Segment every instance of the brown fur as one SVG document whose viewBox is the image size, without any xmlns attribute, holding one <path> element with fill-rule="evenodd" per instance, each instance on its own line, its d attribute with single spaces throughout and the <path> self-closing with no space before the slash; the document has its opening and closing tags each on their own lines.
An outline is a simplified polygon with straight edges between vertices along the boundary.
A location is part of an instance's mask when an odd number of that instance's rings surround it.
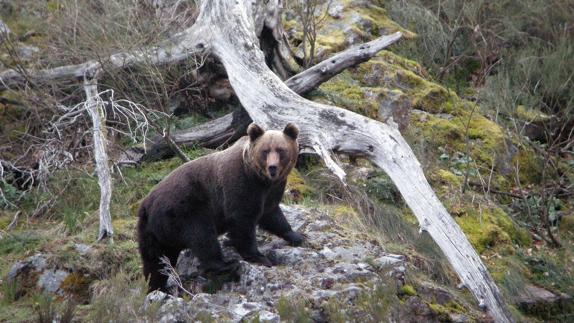
<svg viewBox="0 0 574 323">
<path fill-rule="evenodd" d="M 283 215 L 279 206 L 285 187 L 287 176 L 293 167 L 298 156 L 297 127 L 289 123 L 283 131 L 265 131 L 253 123 L 248 129 L 248 136 L 242 138 L 226 150 L 208 155 L 187 163 L 176 169 L 153 190 L 143 201 L 139 211 L 138 233 L 139 247 L 144 267 L 144 275 L 150 279 L 150 289 L 165 288 L 166 277 L 160 274 L 159 257 L 166 255 L 174 266 L 181 249 L 189 248 L 200 259 L 202 269 L 208 273 L 237 273 L 237 262 L 224 262 L 217 236 L 227 232 L 231 243 L 245 260 L 270 266 L 270 261 L 258 251 L 255 239 L 256 225 L 283 238 L 295 246 L 303 242 L 303 236 L 293 231 Z"/>
</svg>

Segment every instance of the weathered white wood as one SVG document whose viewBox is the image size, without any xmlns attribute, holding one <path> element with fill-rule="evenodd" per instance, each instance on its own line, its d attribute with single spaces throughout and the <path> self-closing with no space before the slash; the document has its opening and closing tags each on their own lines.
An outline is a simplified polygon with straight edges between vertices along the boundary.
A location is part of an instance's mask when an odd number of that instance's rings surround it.
<svg viewBox="0 0 574 323">
<path fill-rule="evenodd" d="M 177 34 L 167 40 L 156 46 L 128 53 L 120 53 L 114 54 L 106 58 L 106 62 L 110 64 L 111 68 L 122 69 L 130 67 L 138 63 L 144 62 L 154 64 L 162 64 L 178 62 L 188 58 L 195 53 L 200 53 L 206 51 L 207 45 L 201 36 L 203 33 L 203 26 L 195 25 Z M 37 83 L 44 83 L 52 81 L 68 81 L 73 80 L 82 81 L 86 75 L 91 78 L 102 71 L 101 61 L 92 60 L 81 64 L 61 66 L 55 68 L 39 70 L 26 70 L 26 77 L 17 71 L 10 69 L 0 72 L 0 91 L 21 86 L 30 82 Z"/>
<path fill-rule="evenodd" d="M 227 72 L 230 82 L 243 106 L 254 121 L 269 128 L 280 129 L 289 121 L 298 124 L 301 130 L 300 142 L 303 148 L 311 148 L 318 152 L 338 176 L 343 178 L 344 172 L 330 157 L 331 153 L 361 154 L 387 172 L 418 219 L 422 229 L 428 232 L 437 243 L 463 282 L 497 322 L 509 322 L 514 321 L 506 308 L 499 291 L 481 260 L 461 230 L 438 199 L 428 183 L 414 154 L 397 129 L 347 110 L 306 100 L 287 87 L 265 64 L 264 55 L 258 47 L 253 25 L 254 19 L 248 9 L 255 5 L 253 1 L 233 0 L 212 0 L 204 1 L 196 24 L 211 26 L 209 37 L 213 52 L 222 62 Z"/>
<path fill-rule="evenodd" d="M 286 85 L 299 95 L 307 93 L 346 69 L 368 60 L 385 48 L 401 39 L 401 32 L 381 37 L 367 43 L 357 45 L 345 50 L 294 76 L 285 81 Z M 199 145 L 211 148 L 217 147 L 231 138 L 238 131 L 244 132 L 250 119 L 234 116 L 230 113 L 224 116 L 185 130 L 174 133 L 173 140 L 178 145 L 188 146 Z M 154 139 L 150 148 L 142 158 L 147 161 L 157 160 L 173 156 L 173 152 L 162 137 Z M 327 153 L 325 161 L 330 158 Z M 329 163 L 333 166 L 337 164 Z M 241 126 L 238 122 L 242 122 Z"/>
<path fill-rule="evenodd" d="M 102 103 L 99 97 L 97 87 L 97 80 L 86 76 L 84 82 L 84 88 L 86 95 L 85 108 L 90 116 L 92 123 L 93 142 L 94 156 L 96 164 L 96 168 L 100 190 L 99 221 L 99 231 L 97 240 L 100 241 L 106 238 L 113 242 L 113 230 L 110 212 L 110 204 L 112 188 L 108 157 L 106 149 L 106 135 L 105 116 Z"/>
<path fill-rule="evenodd" d="M 399 31 L 390 35 L 383 36 L 367 43 L 356 45 L 347 49 L 296 75 L 288 79 L 285 83 L 295 92 L 302 95 L 314 89 L 324 82 L 348 68 L 366 61 L 388 46 L 398 41 L 403 36 Z"/>
</svg>

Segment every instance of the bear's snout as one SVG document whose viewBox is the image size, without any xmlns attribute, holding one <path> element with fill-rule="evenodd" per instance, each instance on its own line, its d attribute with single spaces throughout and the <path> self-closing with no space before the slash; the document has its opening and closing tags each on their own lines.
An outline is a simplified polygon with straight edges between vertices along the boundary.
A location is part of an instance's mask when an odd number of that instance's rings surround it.
<svg viewBox="0 0 574 323">
<path fill-rule="evenodd" d="M 272 166 L 268 166 L 268 170 L 270 177 L 274 178 L 277 174 L 278 170 L 278 167 L 274 165 L 270 165 Z"/>
</svg>

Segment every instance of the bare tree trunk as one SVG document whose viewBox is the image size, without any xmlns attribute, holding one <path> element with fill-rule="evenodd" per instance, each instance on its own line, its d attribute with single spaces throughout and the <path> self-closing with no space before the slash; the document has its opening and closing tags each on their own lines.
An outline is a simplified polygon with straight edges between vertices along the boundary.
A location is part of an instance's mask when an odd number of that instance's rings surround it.
<svg viewBox="0 0 574 323">
<path fill-rule="evenodd" d="M 106 150 L 106 135 L 105 116 L 102 104 L 98 94 L 97 85 L 97 78 L 85 76 L 84 83 L 84 88 L 86 95 L 86 100 L 85 105 L 92 121 L 93 142 L 94 150 L 94 156 L 96 164 L 96 168 L 100 190 L 99 221 L 99 231 L 97 241 L 101 241 L 107 238 L 113 243 L 113 231 L 110 210 L 110 204 L 112 189 L 110 171 L 108 161 L 108 156 Z"/>
</svg>

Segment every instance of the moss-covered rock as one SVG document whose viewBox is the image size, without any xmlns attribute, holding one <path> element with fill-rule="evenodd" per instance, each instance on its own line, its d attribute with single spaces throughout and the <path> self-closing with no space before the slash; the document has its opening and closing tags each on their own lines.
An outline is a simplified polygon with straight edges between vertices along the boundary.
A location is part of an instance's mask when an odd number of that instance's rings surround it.
<svg viewBox="0 0 574 323">
<path fill-rule="evenodd" d="M 454 218 L 478 253 L 482 253 L 488 250 L 495 250 L 499 253 L 504 254 L 512 254 L 514 250 L 513 242 L 523 246 L 528 246 L 530 243 L 530 236 L 520 228 L 516 227 L 505 212 L 501 209 L 495 206 L 487 207 L 483 206 L 478 209 L 473 205 L 466 207 L 464 215 Z"/>
<path fill-rule="evenodd" d="M 311 186 L 307 185 L 305 180 L 297 169 L 293 169 L 291 173 L 288 176 L 287 180 L 286 193 L 286 197 L 292 202 L 299 202 L 306 198 L 311 196 L 315 192 Z"/>
<path fill-rule="evenodd" d="M 339 7 L 336 14 L 326 14 L 324 18 L 318 26 L 315 54 L 316 60 L 319 61 L 331 54 L 342 50 L 351 45 L 364 42 L 376 37 L 401 31 L 404 38 L 414 38 L 415 34 L 401 27 L 393 21 L 388 18 L 385 9 L 362 1 L 338 1 L 331 5 Z M 298 44 L 302 43 L 303 34 L 301 25 L 295 13 L 287 10 L 284 21 L 284 27 L 291 38 L 291 42 Z M 299 45 L 297 49 L 297 56 L 303 58 L 303 46 Z M 305 49 L 309 52 L 310 47 L 308 44 Z M 320 12 L 321 16 L 326 13 Z"/>
<path fill-rule="evenodd" d="M 444 184 L 454 187 L 461 187 L 463 178 L 461 177 L 463 176 L 458 176 L 453 173 L 450 171 L 442 169 L 438 169 L 433 173 L 431 175 L 431 180 L 437 181 Z"/>
<path fill-rule="evenodd" d="M 513 157 L 512 161 L 512 165 L 518 168 L 519 172 L 519 180 L 522 185 L 532 184 L 536 184 L 540 182 L 542 175 L 543 161 L 540 155 L 533 152 L 533 151 L 524 149 L 520 151 Z"/>
</svg>

